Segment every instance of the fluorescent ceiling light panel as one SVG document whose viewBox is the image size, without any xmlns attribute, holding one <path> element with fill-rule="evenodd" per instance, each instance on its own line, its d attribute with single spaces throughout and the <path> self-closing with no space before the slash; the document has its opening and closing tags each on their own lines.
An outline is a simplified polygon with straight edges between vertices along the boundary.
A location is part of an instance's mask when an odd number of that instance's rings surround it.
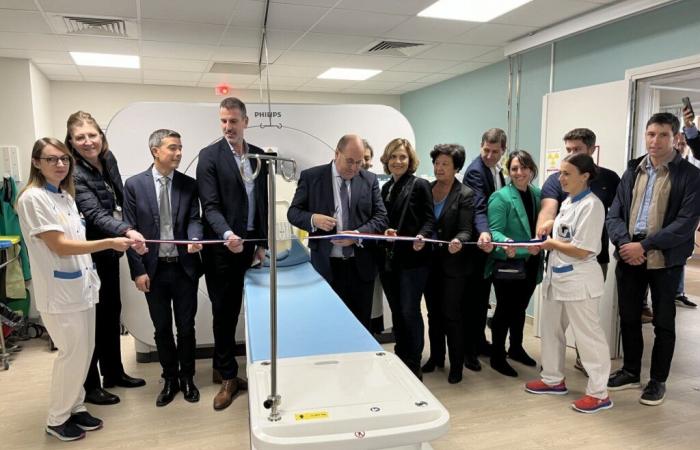
<svg viewBox="0 0 700 450">
<path fill-rule="evenodd" d="M 322 79 L 350 80 L 363 81 L 375 76 L 383 71 L 379 70 L 363 69 L 341 68 L 332 68 L 316 77 Z"/>
<path fill-rule="evenodd" d="M 134 55 L 109 54 L 97 53 L 74 52 L 69 52 L 76 65 L 85 66 L 123 68 L 140 69 L 140 61 L 138 56 Z"/>
<path fill-rule="evenodd" d="M 521 6 L 533 0 L 440 0 L 418 13 L 418 16 L 433 18 L 474 22 L 487 22 Z"/>
</svg>

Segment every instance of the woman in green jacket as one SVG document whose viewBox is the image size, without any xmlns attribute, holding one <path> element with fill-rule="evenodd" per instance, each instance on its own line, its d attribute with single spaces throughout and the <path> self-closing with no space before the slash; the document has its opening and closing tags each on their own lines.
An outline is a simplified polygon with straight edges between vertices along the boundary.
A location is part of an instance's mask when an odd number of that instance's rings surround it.
<svg viewBox="0 0 700 450">
<path fill-rule="evenodd" d="M 485 277 L 492 277 L 497 300 L 497 304 L 491 325 L 493 346 L 490 366 L 504 375 L 516 377 L 518 373 L 506 362 L 505 339 L 510 330 L 510 345 L 507 357 L 528 366 L 535 366 L 536 362 L 526 353 L 522 345 L 526 309 L 536 286 L 542 279 L 542 262 L 538 247 L 521 248 L 511 247 L 496 247 L 490 256 L 485 269 Z M 537 175 L 537 167 L 530 154 L 521 149 L 510 154 L 506 164 L 511 182 L 491 196 L 488 203 L 488 216 L 493 242 L 526 241 L 535 238 L 535 227 L 540 205 L 540 189 L 529 184 Z"/>
</svg>

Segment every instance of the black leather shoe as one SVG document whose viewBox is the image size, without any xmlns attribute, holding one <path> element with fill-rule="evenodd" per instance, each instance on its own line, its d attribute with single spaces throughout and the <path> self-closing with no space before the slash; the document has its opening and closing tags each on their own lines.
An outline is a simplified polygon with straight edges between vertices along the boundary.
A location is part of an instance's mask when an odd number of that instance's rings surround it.
<svg viewBox="0 0 700 450">
<path fill-rule="evenodd" d="M 517 371 L 510 366 L 504 358 L 497 358 L 491 357 L 490 364 L 493 369 L 506 376 L 513 377 L 517 377 L 518 375 Z"/>
<path fill-rule="evenodd" d="M 177 379 L 165 379 L 163 388 L 159 394 L 156 401 L 156 406 L 161 407 L 169 404 L 180 390 L 180 387 Z"/>
<path fill-rule="evenodd" d="M 185 400 L 191 403 L 198 402 L 200 398 L 200 394 L 198 389 L 194 383 L 193 377 L 181 377 L 180 380 L 180 388 L 183 393 Z"/>
<path fill-rule="evenodd" d="M 527 354 L 524 349 L 520 348 L 514 349 L 510 348 L 508 352 L 508 358 L 515 361 L 519 362 L 527 366 L 534 367 L 537 365 L 536 361 Z"/>
<path fill-rule="evenodd" d="M 448 379 L 448 383 L 453 384 L 455 384 L 461 382 L 463 377 L 461 364 L 460 366 L 455 367 L 451 367 L 449 372 Z"/>
<path fill-rule="evenodd" d="M 111 405 L 116 404 L 120 402 L 120 398 L 116 395 L 109 392 L 101 388 L 96 388 L 86 392 L 84 402 L 99 405 Z"/>
<path fill-rule="evenodd" d="M 474 356 L 466 356 L 465 359 L 464 366 L 468 369 L 477 372 L 482 370 L 482 367 L 480 361 Z"/>
<path fill-rule="evenodd" d="M 146 385 L 145 379 L 134 378 L 124 373 L 119 378 L 115 380 L 111 380 L 105 377 L 102 385 L 106 388 L 111 388 L 117 386 L 127 388 L 132 388 L 141 387 Z"/>
<path fill-rule="evenodd" d="M 444 368 L 444 362 L 440 363 L 436 363 L 433 359 L 429 358 L 427 362 L 421 367 L 422 373 L 429 373 L 433 372 L 436 368 Z"/>
</svg>

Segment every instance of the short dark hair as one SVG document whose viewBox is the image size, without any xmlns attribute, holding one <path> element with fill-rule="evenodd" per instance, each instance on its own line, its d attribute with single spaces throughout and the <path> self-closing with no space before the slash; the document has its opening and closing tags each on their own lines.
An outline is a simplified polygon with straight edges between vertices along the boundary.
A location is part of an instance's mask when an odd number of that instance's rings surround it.
<svg viewBox="0 0 700 450">
<path fill-rule="evenodd" d="M 160 147 L 164 138 L 169 137 L 177 138 L 181 138 L 181 136 L 178 132 L 168 129 L 158 129 L 151 133 L 149 137 L 149 150 L 155 147 Z"/>
<path fill-rule="evenodd" d="M 507 160 L 506 167 L 509 172 L 511 164 L 514 159 L 518 159 L 519 163 L 523 166 L 530 169 L 533 174 L 533 179 L 537 177 L 538 173 L 538 169 L 531 155 L 527 151 L 523 150 L 517 150 L 510 153 Z"/>
<path fill-rule="evenodd" d="M 458 144 L 439 144 L 434 146 L 433 150 L 430 152 L 430 156 L 433 163 L 435 163 L 436 159 L 441 155 L 449 156 L 452 160 L 456 171 L 461 170 L 465 162 L 466 154 L 464 147 Z"/>
<path fill-rule="evenodd" d="M 598 173 L 598 169 L 592 157 L 584 153 L 571 153 L 564 158 L 561 162 L 566 162 L 576 167 L 580 174 L 589 173 L 588 184 L 590 185 L 591 181 L 597 177 Z"/>
<path fill-rule="evenodd" d="M 373 149 L 366 139 L 362 139 L 362 142 L 365 150 L 369 150 L 372 158 L 374 155 Z"/>
<path fill-rule="evenodd" d="M 482 146 L 486 143 L 499 143 L 501 147 L 504 151 L 506 149 L 507 137 L 505 131 L 499 128 L 492 128 L 483 133 L 481 138 L 481 142 L 480 146 Z"/>
<path fill-rule="evenodd" d="M 233 97 L 228 97 L 223 99 L 220 103 L 220 108 L 224 109 L 229 110 L 239 109 L 243 117 L 247 117 L 247 112 L 246 107 L 244 102 L 237 98 Z"/>
<path fill-rule="evenodd" d="M 596 141 L 596 137 L 595 133 L 591 130 L 587 128 L 576 128 L 566 133 L 562 141 L 571 141 L 578 140 L 582 141 L 587 148 L 595 147 Z"/>
<path fill-rule="evenodd" d="M 673 135 L 679 134 L 680 128 L 680 121 L 674 114 L 666 112 L 661 113 L 657 113 L 653 114 L 646 124 L 646 128 L 653 124 L 666 125 L 671 125 Z"/>
</svg>

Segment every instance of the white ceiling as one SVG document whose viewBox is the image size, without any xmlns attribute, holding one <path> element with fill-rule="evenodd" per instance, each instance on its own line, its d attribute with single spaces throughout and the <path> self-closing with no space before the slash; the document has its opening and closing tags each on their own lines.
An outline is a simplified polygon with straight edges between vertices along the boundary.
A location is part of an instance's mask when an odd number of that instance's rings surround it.
<svg viewBox="0 0 700 450">
<path fill-rule="evenodd" d="M 423 18 L 415 15 L 436 0 L 271 0 L 268 21 L 268 48 L 270 88 L 281 90 L 382 94 L 400 94 L 436 83 L 504 59 L 503 46 L 510 41 L 562 21 L 617 1 L 613 0 L 535 0 L 486 24 Z M 258 76 L 208 73 L 214 62 L 258 63 L 265 0 L 0 0 L 0 57 L 29 58 L 52 80 L 96 81 L 210 87 L 226 81 L 238 89 L 257 89 L 260 82 Z M 71 15 L 126 18 L 137 23 L 138 35 L 128 39 L 62 35 L 52 19 L 57 15 Z M 133 54 L 141 55 L 141 69 L 88 68 L 75 66 L 67 51 L 78 51 Z M 404 40 L 428 44 L 410 57 L 362 54 L 368 46 L 380 40 Z M 381 74 L 367 81 L 317 80 L 317 76 L 332 66 L 384 70 Z"/>
</svg>

